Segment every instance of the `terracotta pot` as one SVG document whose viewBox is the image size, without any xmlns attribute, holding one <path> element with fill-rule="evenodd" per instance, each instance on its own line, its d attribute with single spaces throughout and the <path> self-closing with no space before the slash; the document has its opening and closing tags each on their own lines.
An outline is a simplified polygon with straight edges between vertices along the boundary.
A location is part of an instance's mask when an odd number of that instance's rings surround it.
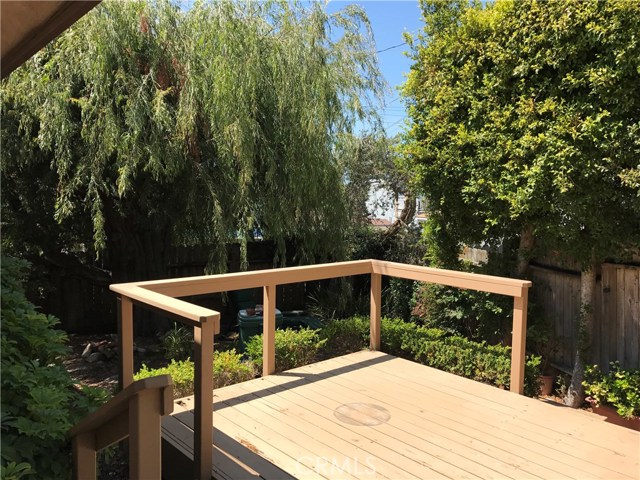
<svg viewBox="0 0 640 480">
<path fill-rule="evenodd" d="M 540 396 L 550 396 L 553 390 L 554 377 L 550 375 L 543 375 L 538 377 L 538 382 L 541 388 Z"/>
<path fill-rule="evenodd" d="M 585 399 L 591 406 L 591 411 L 596 414 L 602 417 L 605 422 L 625 427 L 636 431 L 640 431 L 640 417 L 635 417 L 628 419 L 618 414 L 616 408 L 606 405 L 598 405 L 592 398 L 588 397 Z"/>
</svg>

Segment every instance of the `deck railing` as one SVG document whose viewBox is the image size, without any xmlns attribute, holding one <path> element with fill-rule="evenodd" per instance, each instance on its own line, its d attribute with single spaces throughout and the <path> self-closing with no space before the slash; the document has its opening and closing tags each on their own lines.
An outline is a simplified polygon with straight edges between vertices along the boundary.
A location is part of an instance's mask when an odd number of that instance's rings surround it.
<svg viewBox="0 0 640 480">
<path fill-rule="evenodd" d="M 212 469 L 212 420 L 213 386 L 212 370 L 214 333 L 219 333 L 221 313 L 177 299 L 182 297 L 261 287 L 263 288 L 263 376 L 275 373 L 276 286 L 280 285 L 365 274 L 371 276 L 370 299 L 370 349 L 380 350 L 381 304 L 382 275 L 510 296 L 514 298 L 510 391 L 523 394 L 526 336 L 526 322 L 528 290 L 532 283 L 528 281 L 374 260 L 355 261 L 205 276 L 111 285 L 110 289 L 118 294 L 118 324 L 120 340 L 120 380 L 123 388 L 133 383 L 133 303 L 154 310 L 194 327 L 195 401 L 194 422 L 194 478 L 210 479 Z"/>
<path fill-rule="evenodd" d="M 93 480 L 97 479 L 96 462 L 96 455 L 100 450 L 129 437 L 129 477 L 140 479 L 161 478 L 161 417 L 170 414 L 173 410 L 173 383 L 170 375 L 161 375 L 136 381 L 120 392 L 97 410 L 83 419 L 69 431 L 68 436 L 71 440 L 73 455 L 73 478 L 77 480 Z"/>
</svg>

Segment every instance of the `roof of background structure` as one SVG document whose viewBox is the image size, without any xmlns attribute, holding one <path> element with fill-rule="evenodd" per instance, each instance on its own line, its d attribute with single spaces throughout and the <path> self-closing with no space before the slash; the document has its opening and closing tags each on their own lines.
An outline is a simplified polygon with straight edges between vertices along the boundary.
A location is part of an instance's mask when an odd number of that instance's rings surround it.
<svg viewBox="0 0 640 480">
<path fill-rule="evenodd" d="M 0 62 L 1 78 L 5 78 L 14 70 L 85 14 L 101 1 L 9 1 L 3 0 L 0 4 L 0 15 L 1 19 L 0 38 L 1 57 Z"/>
</svg>

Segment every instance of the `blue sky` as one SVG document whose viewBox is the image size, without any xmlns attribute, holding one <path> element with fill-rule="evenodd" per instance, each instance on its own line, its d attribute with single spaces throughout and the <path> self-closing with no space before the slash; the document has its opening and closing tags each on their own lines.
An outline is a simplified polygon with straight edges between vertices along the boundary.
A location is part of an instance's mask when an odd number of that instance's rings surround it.
<svg viewBox="0 0 640 480">
<path fill-rule="evenodd" d="M 392 136 L 401 131 L 406 117 L 404 108 L 399 96 L 397 87 L 403 84 L 412 62 L 405 54 L 409 48 L 405 45 L 388 49 L 404 42 L 403 31 L 415 33 L 424 26 L 421 19 L 419 5 L 417 0 L 377 0 L 353 1 L 331 0 L 327 8 L 331 11 L 338 10 L 348 4 L 358 4 L 365 9 L 371 23 L 377 47 L 381 71 L 391 88 L 386 97 L 386 106 L 382 114 L 384 125 L 388 135 Z"/>
</svg>

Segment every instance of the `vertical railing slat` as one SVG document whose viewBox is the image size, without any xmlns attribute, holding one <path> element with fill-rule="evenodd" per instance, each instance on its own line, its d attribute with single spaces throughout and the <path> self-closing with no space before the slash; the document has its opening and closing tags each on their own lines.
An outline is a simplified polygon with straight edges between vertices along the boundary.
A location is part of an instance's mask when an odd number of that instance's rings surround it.
<svg viewBox="0 0 640 480">
<path fill-rule="evenodd" d="M 514 297 L 514 303 L 512 333 L 512 351 L 511 366 L 510 391 L 515 393 L 524 394 L 525 353 L 526 349 L 527 309 L 528 297 L 528 289 L 523 287 L 521 296 Z"/>
<path fill-rule="evenodd" d="M 194 475 L 197 480 L 210 480 L 212 469 L 212 455 L 213 441 L 212 437 L 213 427 L 213 369 L 214 319 L 206 318 L 200 322 L 200 326 L 194 327 L 194 355 L 195 359 L 194 366 L 194 399 L 195 403 L 194 420 Z"/>
<path fill-rule="evenodd" d="M 276 317 L 276 285 L 264 285 L 263 304 L 263 377 L 275 373 L 275 339 Z"/>
<path fill-rule="evenodd" d="M 72 439 L 73 469 L 73 480 L 93 480 L 97 478 L 96 468 L 97 466 L 96 455 L 95 436 L 94 432 L 88 432 L 77 436 Z"/>
<path fill-rule="evenodd" d="M 117 301 L 118 329 L 119 341 L 118 345 L 119 357 L 119 390 L 124 389 L 133 382 L 133 304 L 130 298 L 123 296 L 118 296 Z"/>
<path fill-rule="evenodd" d="M 382 274 L 371 273 L 370 305 L 370 350 L 379 351 L 381 347 L 381 292 Z"/>
</svg>

